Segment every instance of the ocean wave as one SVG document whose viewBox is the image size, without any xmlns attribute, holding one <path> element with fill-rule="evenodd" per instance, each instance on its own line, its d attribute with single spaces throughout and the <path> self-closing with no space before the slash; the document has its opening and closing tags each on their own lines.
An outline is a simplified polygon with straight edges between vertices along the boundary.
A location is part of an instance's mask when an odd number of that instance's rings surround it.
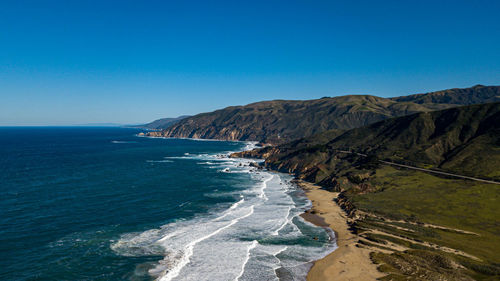
<svg viewBox="0 0 500 281">
<path fill-rule="evenodd" d="M 161 231 L 157 229 L 153 229 L 140 233 L 131 233 L 123 235 L 119 240 L 111 244 L 111 249 L 119 255 L 132 257 L 145 256 L 161 255 L 165 254 L 165 250 L 153 241 L 157 240 L 161 238 Z"/>
<path fill-rule="evenodd" d="M 151 163 L 173 163 L 174 161 L 166 159 L 164 160 L 146 160 L 146 162 Z"/>
<path fill-rule="evenodd" d="M 221 227 L 209 234 L 195 240 L 187 244 L 187 245 L 184 249 L 183 254 L 181 258 L 178 263 L 177 263 L 164 275 L 159 278 L 160 281 L 169 281 L 178 276 L 181 270 L 189 263 L 191 258 L 193 254 L 194 246 L 199 243 L 213 236 L 230 227 L 238 222 L 242 219 L 248 217 L 254 213 L 254 206 L 252 205 L 248 213 L 240 217 L 236 218 L 232 220 L 228 224 Z"/>
<path fill-rule="evenodd" d="M 245 269 L 246 266 L 250 258 L 250 254 L 251 250 L 255 248 L 258 244 L 258 242 L 257 240 L 253 240 L 249 245 L 247 249 L 247 253 L 244 261 L 241 267 L 241 270 L 237 277 L 236 276 L 235 281 L 239 281 L 239 279 L 243 276 Z"/>
<path fill-rule="evenodd" d="M 176 280 L 272 280 L 277 278 L 277 271 L 284 271 L 296 280 L 304 279 L 311 262 L 325 255 L 334 248 L 325 230 L 304 222 L 299 216 L 310 203 L 305 197 L 294 197 L 295 187 L 287 183 L 288 176 L 265 171 L 251 172 L 248 168 L 249 160 L 230 158 L 226 156 L 204 154 L 190 155 L 179 156 L 197 161 L 217 163 L 216 168 L 226 167 L 235 172 L 250 173 L 251 178 L 244 190 L 236 191 L 225 194 L 240 199 L 221 211 L 197 216 L 190 220 L 173 222 L 159 228 L 139 233 L 123 234 L 118 241 L 113 242 L 111 248 L 118 254 L 126 256 L 159 255 L 165 257 L 149 270 L 150 275 L 161 281 Z M 210 196 L 220 195 L 220 192 L 213 192 Z"/>
<path fill-rule="evenodd" d="M 138 143 L 135 141 L 122 141 L 114 140 L 112 141 L 110 142 L 112 143 L 117 144 L 121 144 L 134 143 Z"/>
</svg>

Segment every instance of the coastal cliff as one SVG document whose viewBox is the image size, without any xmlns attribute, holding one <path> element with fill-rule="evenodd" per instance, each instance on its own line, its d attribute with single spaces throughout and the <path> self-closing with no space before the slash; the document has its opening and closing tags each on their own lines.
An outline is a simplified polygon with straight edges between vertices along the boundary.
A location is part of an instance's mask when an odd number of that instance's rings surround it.
<svg viewBox="0 0 500 281">
<path fill-rule="evenodd" d="M 500 191 L 498 183 L 500 179 L 500 86 L 475 86 L 467 89 L 454 89 L 424 94 L 387 99 L 370 96 L 348 96 L 307 101 L 271 101 L 227 108 L 186 118 L 162 131 L 150 132 L 148 136 L 258 141 L 264 146 L 255 150 L 232 154 L 231 157 L 264 158 L 263 166 L 269 169 L 292 174 L 303 182 L 317 184 L 312 190 L 321 193 L 318 198 L 330 198 L 321 205 L 336 203 L 345 213 L 333 215 L 336 219 L 345 218 L 349 232 L 343 233 L 352 241 L 347 244 L 350 249 L 361 248 L 384 275 L 381 280 L 495 280 L 500 278 L 500 226 L 495 222 L 500 214 Z M 338 265 L 336 273 L 351 269 Z M 318 264 L 328 265 L 331 260 L 321 260 Z M 322 276 L 333 269 L 327 266 Z M 328 216 L 319 209 L 318 216 Z"/>
<path fill-rule="evenodd" d="M 370 257 L 386 275 L 383 280 L 493 280 L 500 276 L 500 258 L 498 244 L 500 227 L 493 222 L 500 211 L 497 203 L 500 196 L 499 184 L 485 183 L 482 179 L 498 180 L 500 176 L 498 168 L 500 164 L 500 102 L 455 108 L 394 118 L 351 130 L 327 132 L 281 145 L 271 146 L 234 154 L 231 157 L 265 158 L 263 165 L 269 169 L 293 174 L 297 179 L 317 184 L 324 190 L 340 192 L 335 200 L 345 213 L 346 220 L 356 240 L 356 247 L 370 249 Z M 456 177 L 464 174 L 478 177 L 478 180 Z M 444 170 L 451 173 L 445 176 L 431 172 Z M 392 164 L 402 163 L 404 168 Z"/>
<path fill-rule="evenodd" d="M 500 172 L 497 168 L 500 164 L 500 153 L 498 149 L 500 142 L 500 102 L 459 107 L 438 111 L 416 114 L 384 120 L 364 127 L 343 131 L 327 132 L 281 145 L 240 153 L 239 156 L 259 158 L 265 158 L 265 165 L 271 169 L 296 174 L 302 179 L 335 187 L 340 176 L 348 179 L 352 182 L 363 182 L 372 167 L 378 167 L 384 160 L 424 168 L 429 168 L 482 178 L 500 180 Z"/>
<path fill-rule="evenodd" d="M 393 117 L 403 116 L 419 112 L 425 112 L 454 107 L 465 104 L 500 101 L 500 86 L 476 86 L 471 88 L 446 90 L 442 91 L 395 98 L 384 98 L 367 95 L 352 95 L 301 101 L 281 100 L 258 102 L 243 106 L 233 106 L 207 113 L 203 113 L 180 120 L 161 131 L 149 132 L 148 136 L 159 137 L 193 138 L 248 141 L 256 141 L 266 144 L 283 144 L 298 139 L 314 135 L 331 130 L 346 130 L 364 126 Z"/>
<path fill-rule="evenodd" d="M 348 129 L 362 126 L 391 117 L 404 115 L 416 112 L 431 110 L 425 105 L 420 105 L 409 102 L 398 102 L 383 98 L 371 96 L 344 96 L 332 98 L 324 98 L 315 100 L 299 101 L 290 101 L 280 100 L 260 102 L 242 106 L 234 106 L 208 113 L 199 114 L 181 121 L 160 132 L 152 132 L 151 136 L 215 139 L 228 140 L 255 141 L 271 144 L 283 143 L 295 139 L 332 129 Z"/>
</svg>

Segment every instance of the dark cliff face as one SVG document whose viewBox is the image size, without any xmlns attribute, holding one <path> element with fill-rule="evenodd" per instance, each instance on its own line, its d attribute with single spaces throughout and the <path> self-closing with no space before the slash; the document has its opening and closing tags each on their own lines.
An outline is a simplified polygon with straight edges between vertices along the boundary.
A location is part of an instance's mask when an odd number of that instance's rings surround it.
<svg viewBox="0 0 500 281">
<path fill-rule="evenodd" d="M 359 170 L 369 170 L 378 164 L 379 158 L 429 168 L 437 168 L 461 174 L 494 179 L 500 179 L 500 112 L 500 103 L 491 103 L 453 108 L 440 111 L 421 113 L 386 120 L 363 127 L 342 132 L 327 132 L 278 146 L 244 153 L 240 156 L 262 157 L 266 158 L 266 166 L 279 171 L 295 173 L 301 178 L 328 186 L 336 185 L 336 179 L 342 176 L 348 177 L 353 174 L 353 167 Z M 346 153 L 348 150 L 368 155 L 368 157 Z M 362 175 L 358 172 L 356 177 Z M 356 182 L 355 178 L 350 180 Z"/>
<path fill-rule="evenodd" d="M 303 101 L 292 101 L 280 100 L 260 102 L 242 106 L 234 106 L 208 113 L 204 113 L 186 118 L 169 127 L 161 132 L 151 132 L 151 136 L 215 139 L 228 140 L 257 141 L 269 144 L 280 144 L 306 137 L 330 130 L 344 130 L 360 127 L 393 117 L 402 116 L 418 112 L 423 112 L 453 107 L 458 104 L 481 103 L 499 98 L 500 87 L 490 87 L 476 86 L 468 89 L 454 89 L 420 95 L 388 99 L 373 96 L 361 95 L 354 95 Z"/>
</svg>

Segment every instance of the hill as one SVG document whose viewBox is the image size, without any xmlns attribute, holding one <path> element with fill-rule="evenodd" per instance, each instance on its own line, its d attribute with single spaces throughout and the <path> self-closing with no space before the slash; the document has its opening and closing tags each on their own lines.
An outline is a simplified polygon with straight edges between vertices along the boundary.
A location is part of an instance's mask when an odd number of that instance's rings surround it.
<svg viewBox="0 0 500 281">
<path fill-rule="evenodd" d="M 413 102 L 419 104 L 426 104 L 433 103 L 457 105 L 466 105 L 495 102 L 500 102 L 500 86 L 489 86 L 477 85 L 469 88 L 457 88 L 422 94 L 418 94 L 393 98 L 392 100 L 400 102 Z"/>
<path fill-rule="evenodd" d="M 448 109 L 439 111 L 419 113 L 385 120 L 366 126 L 345 131 L 329 131 L 274 147 L 270 147 L 247 153 L 257 156 L 266 155 L 266 164 L 276 169 L 300 174 L 305 177 L 311 178 L 315 182 L 322 182 L 333 175 L 337 176 L 342 173 L 345 165 L 351 166 L 353 161 L 364 161 L 362 156 L 349 154 L 344 152 L 354 152 L 368 155 L 376 158 L 419 167 L 438 169 L 473 176 L 485 178 L 500 179 L 500 171 L 498 167 L 500 163 L 500 103 L 488 103 L 490 104 L 473 105 Z"/>
<path fill-rule="evenodd" d="M 185 115 L 174 118 L 164 118 L 158 119 L 149 123 L 141 125 L 134 125 L 133 127 L 139 128 L 143 128 L 153 130 L 160 130 L 165 129 L 186 118 L 191 117 L 187 115 Z"/>
<path fill-rule="evenodd" d="M 380 280 L 497 280 L 500 276 L 500 225 L 497 218 L 500 214 L 500 189 L 498 185 L 449 177 L 386 164 L 392 162 L 431 169 L 500 180 L 500 102 L 459 107 L 439 111 L 419 113 L 385 120 L 363 127 L 344 131 L 329 131 L 288 143 L 237 154 L 232 156 L 265 157 L 265 166 L 270 169 L 293 173 L 297 178 L 318 184 L 327 190 L 340 192 L 336 201 L 345 211 L 350 228 L 357 236 L 356 247 L 367 248 L 372 251 L 370 258 L 386 276 Z"/>
<path fill-rule="evenodd" d="M 460 97 L 464 91 L 475 98 L 468 98 L 469 102 L 479 103 L 496 99 L 500 87 L 488 87 L 476 86 L 468 89 L 455 89 L 413 96 L 388 99 L 369 95 L 352 95 L 301 101 L 285 100 L 279 100 L 259 102 L 243 106 L 234 106 L 186 118 L 172 125 L 161 132 L 151 132 L 150 136 L 179 137 L 251 141 L 257 141 L 270 144 L 281 144 L 293 140 L 317 134 L 329 130 L 345 130 L 363 126 L 392 117 L 403 116 L 418 112 L 424 112 L 457 106 L 456 102 L 464 99 Z M 446 92 L 446 97 L 457 97 L 455 98 L 436 98 L 442 96 L 441 92 Z"/>
<path fill-rule="evenodd" d="M 183 120 L 166 129 L 160 133 L 153 132 L 152 135 L 159 135 L 167 137 L 181 137 L 215 139 L 253 141 L 276 144 L 311 135 L 331 129 L 345 129 L 358 127 L 391 117 L 404 115 L 416 112 L 431 110 L 427 106 L 406 102 L 399 102 L 373 96 L 352 96 L 347 96 L 301 101 L 280 100 L 259 102 L 243 106 L 234 106 L 208 113 L 199 114 Z"/>
</svg>

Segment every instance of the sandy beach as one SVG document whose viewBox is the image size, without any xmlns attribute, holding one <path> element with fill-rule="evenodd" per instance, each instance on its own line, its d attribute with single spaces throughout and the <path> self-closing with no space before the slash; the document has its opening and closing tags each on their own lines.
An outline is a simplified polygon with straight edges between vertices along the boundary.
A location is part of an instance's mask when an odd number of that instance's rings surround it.
<svg viewBox="0 0 500 281">
<path fill-rule="evenodd" d="M 369 257 L 370 250 L 356 247 L 356 243 L 359 237 L 349 231 L 345 213 L 333 200 L 339 194 L 320 189 L 319 186 L 299 180 L 298 184 L 306 191 L 307 196 L 312 202 L 313 207 L 310 211 L 302 215 L 303 218 L 319 226 L 327 226 L 334 230 L 337 240 L 338 249 L 337 249 L 323 259 L 316 261 L 307 276 L 307 281 L 350 280 L 362 281 L 365 280 L 375 280 L 384 275 L 376 270 L 376 265 L 372 263 Z"/>
</svg>

